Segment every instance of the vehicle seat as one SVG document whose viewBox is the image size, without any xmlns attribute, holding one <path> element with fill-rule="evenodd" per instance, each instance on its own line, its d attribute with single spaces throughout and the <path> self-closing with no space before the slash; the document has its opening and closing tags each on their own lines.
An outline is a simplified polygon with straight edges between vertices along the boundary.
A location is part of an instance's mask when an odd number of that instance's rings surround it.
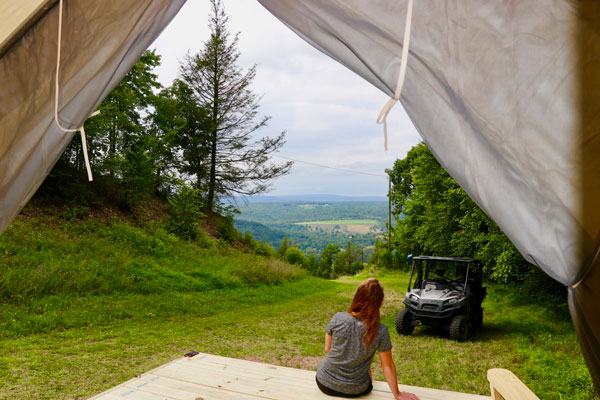
<svg viewBox="0 0 600 400">
<path fill-rule="evenodd" d="M 442 290 L 446 288 L 442 283 L 437 280 L 433 279 L 428 279 L 423 281 L 423 289 L 427 291 L 430 290 Z"/>
</svg>

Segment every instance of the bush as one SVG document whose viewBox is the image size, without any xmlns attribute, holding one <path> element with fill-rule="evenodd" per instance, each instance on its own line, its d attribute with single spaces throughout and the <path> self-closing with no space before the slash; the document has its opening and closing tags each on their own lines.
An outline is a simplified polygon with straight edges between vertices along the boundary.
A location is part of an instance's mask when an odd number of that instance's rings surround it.
<svg viewBox="0 0 600 400">
<path fill-rule="evenodd" d="M 233 222 L 233 217 L 229 216 L 225 216 L 215 224 L 219 233 L 219 237 L 229 243 L 233 243 L 240 238 L 240 234 L 235 228 Z"/>
<path fill-rule="evenodd" d="M 257 243 L 250 232 L 246 232 L 241 238 L 240 241 L 246 246 L 250 249 L 253 250 L 257 247 Z"/>
<path fill-rule="evenodd" d="M 199 247 L 207 249 L 211 249 L 215 247 L 213 240 L 207 233 L 200 229 L 195 230 L 195 239 L 194 241 Z"/>
<path fill-rule="evenodd" d="M 289 263 L 291 264 L 300 265 L 305 265 L 306 263 L 306 258 L 303 252 L 299 249 L 295 247 L 288 247 L 286 251 L 284 259 Z"/>
<path fill-rule="evenodd" d="M 276 253 L 275 249 L 270 245 L 264 242 L 257 242 L 255 248 L 255 253 L 258 255 L 269 257 L 274 257 Z"/>
<path fill-rule="evenodd" d="M 201 200 L 199 190 L 190 187 L 182 183 L 168 200 L 171 214 L 171 218 L 168 224 L 168 230 L 183 239 L 188 240 L 197 238 L 198 222 L 206 216 L 200 211 L 201 207 Z"/>
</svg>

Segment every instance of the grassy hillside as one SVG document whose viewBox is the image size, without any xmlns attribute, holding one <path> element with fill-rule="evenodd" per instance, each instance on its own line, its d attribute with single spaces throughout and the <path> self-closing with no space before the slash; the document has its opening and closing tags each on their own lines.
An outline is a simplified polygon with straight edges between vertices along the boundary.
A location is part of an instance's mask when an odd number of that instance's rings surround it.
<svg viewBox="0 0 600 400">
<path fill-rule="evenodd" d="M 370 274 L 330 282 L 310 277 L 294 267 L 276 260 L 263 258 L 210 237 L 195 243 L 182 241 L 165 232 L 160 223 L 110 217 L 112 213 L 79 219 L 70 213 L 28 209 L 0 238 L 0 399 L 84 399 L 193 350 L 314 370 L 323 356 L 323 330 L 332 314 L 347 308 L 357 284 Z M 408 277 L 405 273 L 369 273 L 379 276 L 386 290 L 382 321 L 390 328 L 400 383 L 483 394 L 490 390 L 484 375 L 488 367 L 510 368 L 543 399 L 593 399 L 591 383 L 565 305 L 550 305 L 523 295 L 511 287 L 491 286 L 484 306 L 486 310 L 485 329 L 471 341 L 459 344 L 428 329 L 417 329 L 411 337 L 398 336 L 393 330 L 393 318 L 401 304 Z M 374 365 L 374 379 L 384 379 L 380 367 Z"/>
<path fill-rule="evenodd" d="M 39 217 L 20 216 L 0 238 L 0 252 L 2 259 L 0 270 L 0 299 L 5 303 L 0 312 L 1 321 L 0 334 L 6 338 L 75 327 L 107 323 L 116 319 L 135 318 L 145 315 L 145 300 L 153 295 L 173 292 L 183 295 L 224 289 L 233 290 L 267 284 L 278 284 L 304 275 L 298 268 L 274 259 L 269 259 L 235 249 L 225 242 L 206 238 L 201 242 L 189 242 L 181 240 L 165 231 L 159 223 L 151 222 L 138 226 L 118 218 L 91 218 L 69 221 L 59 216 L 45 216 Z M 172 304 L 159 310 L 164 315 L 175 314 L 180 310 Z M 212 306 L 204 303 L 202 307 Z"/>
</svg>

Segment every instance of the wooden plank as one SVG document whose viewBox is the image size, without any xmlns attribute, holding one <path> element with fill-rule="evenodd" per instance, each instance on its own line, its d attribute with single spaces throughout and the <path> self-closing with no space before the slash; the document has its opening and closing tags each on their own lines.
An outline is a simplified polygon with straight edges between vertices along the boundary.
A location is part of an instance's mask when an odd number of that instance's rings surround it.
<svg viewBox="0 0 600 400">
<path fill-rule="evenodd" d="M 150 400 L 164 399 L 173 400 L 247 400 L 251 399 L 292 400 L 331 400 L 331 398 L 320 392 L 315 383 L 315 372 L 311 371 L 205 354 L 200 354 L 191 358 L 180 358 L 145 373 L 93 398 L 97 400 L 113 400 L 117 399 Z M 490 400 L 490 397 L 403 385 L 399 385 L 400 390 L 414 393 L 423 400 Z M 374 391 L 364 398 L 370 400 L 388 400 L 392 397 L 386 382 L 374 382 Z"/>
<path fill-rule="evenodd" d="M 422 398 L 427 398 L 437 400 L 490 400 L 492 399 L 488 396 L 443 390 L 398 384 L 398 386 L 400 391 L 413 393 Z M 374 381 L 373 383 L 374 389 L 391 393 L 387 382 L 381 381 Z"/>
<path fill-rule="evenodd" d="M 137 380 L 137 382 L 130 382 L 129 386 L 135 385 L 136 390 L 142 390 L 153 393 L 163 393 L 167 391 L 173 395 L 183 398 L 188 398 L 190 394 L 193 395 L 193 399 L 201 398 L 204 400 L 248 400 L 251 396 L 223 390 L 170 378 L 153 375 L 145 375 Z M 141 386 L 142 382 L 146 384 Z M 258 399 L 261 397 L 253 397 Z"/>
<path fill-rule="evenodd" d="M 270 376 L 283 378 L 288 377 L 295 379 L 304 379 L 310 381 L 310 385 L 314 385 L 315 371 L 310 371 L 279 366 L 274 366 L 266 364 L 243 360 L 234 359 L 210 355 L 195 360 L 198 356 L 188 359 L 190 363 L 205 366 L 214 370 L 216 364 L 220 370 L 226 370 L 234 374 L 239 370 L 245 371 L 242 373 L 251 373 L 258 372 L 266 374 Z M 413 392 L 419 396 L 435 399 L 462 400 L 489 400 L 490 396 L 485 396 L 474 394 L 470 394 L 434 389 L 422 388 L 400 384 L 399 386 L 401 391 Z M 389 387 L 386 382 L 374 382 L 374 390 L 391 393 Z"/>
<path fill-rule="evenodd" d="M 255 395 L 271 399 L 301 400 L 314 399 L 330 400 L 330 397 L 325 395 L 317 388 L 316 384 L 304 386 L 297 384 L 291 384 L 287 381 L 283 381 L 277 378 L 265 379 L 241 377 L 229 375 L 220 371 L 203 371 L 200 373 L 194 373 L 193 368 L 187 367 L 183 365 L 172 365 L 168 368 L 162 369 L 155 374 L 160 376 L 164 376 L 231 391 L 235 392 Z M 389 400 L 389 393 L 374 393 L 367 398 L 376 399 L 384 399 Z"/>
<path fill-rule="evenodd" d="M 492 396 L 494 399 L 517 400 L 540 400 L 515 374 L 506 369 L 494 368 L 487 371 L 487 377 L 491 387 Z"/>
</svg>

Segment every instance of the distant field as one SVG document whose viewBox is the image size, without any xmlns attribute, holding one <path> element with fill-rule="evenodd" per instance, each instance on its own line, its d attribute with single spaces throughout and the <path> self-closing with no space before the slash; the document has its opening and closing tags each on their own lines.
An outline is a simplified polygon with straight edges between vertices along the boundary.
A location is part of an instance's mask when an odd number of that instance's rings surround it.
<svg viewBox="0 0 600 400">
<path fill-rule="evenodd" d="M 255 239 L 267 242 L 276 248 L 280 245 L 286 236 L 301 250 L 308 253 L 319 253 L 330 243 L 344 248 L 351 235 L 354 244 L 361 247 L 372 246 L 384 227 L 387 220 L 388 203 L 380 201 L 318 201 L 301 201 L 289 202 L 247 203 L 240 207 L 240 214 L 235 216 L 235 225 L 238 230 L 251 233 Z"/>
<path fill-rule="evenodd" d="M 316 208 L 331 207 L 331 205 L 329 204 L 301 204 L 297 206 L 299 207 L 306 210 L 314 209 Z"/>
<path fill-rule="evenodd" d="M 378 229 L 379 221 L 372 219 L 341 219 L 337 220 L 313 221 L 295 223 L 295 225 L 299 225 L 306 226 L 309 230 L 313 231 L 332 232 L 336 231 L 351 234 L 366 234 L 370 232 L 378 232 L 382 229 Z"/>
<path fill-rule="evenodd" d="M 338 220 L 323 221 L 301 222 L 295 224 L 302 225 L 374 225 L 378 224 L 378 220 L 368 219 L 342 219 Z"/>
</svg>

